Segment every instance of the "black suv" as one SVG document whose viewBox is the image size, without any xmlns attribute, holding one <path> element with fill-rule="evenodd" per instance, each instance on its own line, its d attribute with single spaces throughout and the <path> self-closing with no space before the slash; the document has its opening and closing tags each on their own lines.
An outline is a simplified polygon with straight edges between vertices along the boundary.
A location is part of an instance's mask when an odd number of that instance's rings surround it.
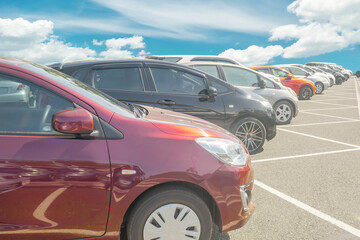
<svg viewBox="0 0 360 240">
<path fill-rule="evenodd" d="M 198 70 L 185 66 L 169 62 L 141 59 L 133 59 L 131 60 L 106 60 L 75 62 L 62 64 L 58 63 L 49 66 L 71 76 L 93 87 L 98 89 L 119 100 L 138 104 L 158 107 L 195 116 L 211 122 L 230 131 L 242 140 L 250 153 L 258 152 L 264 143 L 265 139 L 270 140 L 276 136 L 276 119 L 271 104 L 259 95 L 236 88 L 212 76 Z"/>
</svg>

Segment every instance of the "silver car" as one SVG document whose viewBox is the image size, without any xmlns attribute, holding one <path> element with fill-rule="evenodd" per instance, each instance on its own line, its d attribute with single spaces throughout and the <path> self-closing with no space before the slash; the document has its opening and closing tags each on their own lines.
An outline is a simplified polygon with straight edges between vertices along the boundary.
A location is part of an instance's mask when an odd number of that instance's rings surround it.
<svg viewBox="0 0 360 240">
<path fill-rule="evenodd" d="M 237 87 L 251 91 L 263 97 L 269 101 L 273 107 L 276 113 L 277 124 L 286 124 L 290 123 L 293 117 L 297 116 L 298 112 L 298 99 L 296 94 L 293 90 L 282 85 L 281 83 L 253 70 L 243 66 L 231 64 L 215 62 L 190 62 L 184 64 L 195 68 L 232 84 Z"/>
<path fill-rule="evenodd" d="M 11 104 L 9 103 L 16 104 L 28 104 L 29 100 L 29 87 L 23 84 L 19 83 L 15 81 L 7 80 L 2 79 L 2 76 L 0 74 L 0 104 L 6 103 L 7 104 Z"/>
</svg>

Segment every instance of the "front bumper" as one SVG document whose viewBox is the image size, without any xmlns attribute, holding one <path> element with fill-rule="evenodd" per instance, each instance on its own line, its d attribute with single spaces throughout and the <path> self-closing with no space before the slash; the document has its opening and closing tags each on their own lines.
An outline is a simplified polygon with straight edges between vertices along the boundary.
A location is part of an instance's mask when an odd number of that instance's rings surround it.
<svg viewBox="0 0 360 240">
<path fill-rule="evenodd" d="M 253 186 L 253 169 L 250 162 L 246 167 L 236 167 L 225 165 L 219 169 L 209 178 L 199 185 L 206 189 L 216 202 L 219 210 L 221 222 L 220 231 L 225 232 L 237 229 L 245 225 L 254 211 L 255 207 L 251 201 L 251 194 Z M 242 202 L 246 201 L 242 195 L 240 188 L 251 193 L 247 203 Z"/>
</svg>

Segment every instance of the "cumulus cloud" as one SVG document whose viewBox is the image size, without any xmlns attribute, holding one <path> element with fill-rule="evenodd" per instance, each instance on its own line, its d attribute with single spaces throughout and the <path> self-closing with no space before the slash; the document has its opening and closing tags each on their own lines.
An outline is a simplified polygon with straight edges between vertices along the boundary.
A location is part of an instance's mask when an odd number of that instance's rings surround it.
<svg viewBox="0 0 360 240">
<path fill-rule="evenodd" d="M 343 49 L 353 44 L 360 42 L 360 31 L 359 27 L 360 17 L 360 1 L 344 0 L 340 1 L 334 0 L 297 0 L 288 6 L 288 11 L 294 13 L 299 19 L 299 24 L 286 25 L 275 28 L 271 31 L 272 36 L 268 39 L 272 41 L 281 40 L 293 40 L 296 42 L 284 49 L 283 58 L 292 58 L 307 57 L 335 51 Z"/>
<path fill-rule="evenodd" d="M 0 54 L 6 56 L 10 56 L 42 63 L 49 63 L 57 61 L 68 61 L 92 58 L 96 55 L 95 51 L 88 48 L 75 47 L 68 43 L 61 41 L 55 36 L 53 34 L 53 22 L 45 20 L 40 20 L 32 22 L 22 19 L 24 18 L 8 19 L 4 19 L 0 18 Z"/>
<path fill-rule="evenodd" d="M 268 63 L 272 58 L 279 56 L 283 53 L 283 47 L 279 45 L 268 46 L 264 48 L 265 47 L 255 46 L 257 45 L 253 45 L 243 50 L 236 50 L 232 48 L 231 48 L 225 51 L 218 55 L 221 56 L 231 58 L 236 60 L 244 65 L 260 65 Z"/>
<path fill-rule="evenodd" d="M 114 38 L 103 41 L 99 41 L 95 39 L 92 41 L 93 45 L 98 46 L 105 45 L 106 49 L 98 54 L 96 51 L 87 47 L 78 47 L 60 40 L 53 32 L 54 27 L 52 21 L 43 20 L 39 20 L 32 22 L 26 20 L 22 18 L 10 19 L 4 19 L 0 18 L 0 55 L 14 57 L 28 60 L 40 63 L 46 64 L 54 62 L 61 62 L 101 58 L 129 58 L 135 55 L 145 55 L 145 44 L 142 36 L 135 36 L 127 38 Z M 135 53 L 129 50 L 142 49 Z"/>
</svg>

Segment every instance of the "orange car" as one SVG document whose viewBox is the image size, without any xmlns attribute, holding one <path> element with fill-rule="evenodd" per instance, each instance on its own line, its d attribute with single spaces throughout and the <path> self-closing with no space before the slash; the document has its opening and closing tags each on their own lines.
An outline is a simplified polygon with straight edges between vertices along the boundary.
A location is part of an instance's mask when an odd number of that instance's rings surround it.
<svg viewBox="0 0 360 240">
<path fill-rule="evenodd" d="M 281 82 L 284 86 L 288 87 L 295 91 L 299 98 L 299 99 L 303 100 L 307 100 L 311 98 L 315 93 L 315 86 L 311 81 L 301 77 L 295 77 L 294 75 L 287 71 L 281 68 L 273 66 L 257 66 L 251 68 L 257 71 L 273 75 L 280 78 Z"/>
</svg>

